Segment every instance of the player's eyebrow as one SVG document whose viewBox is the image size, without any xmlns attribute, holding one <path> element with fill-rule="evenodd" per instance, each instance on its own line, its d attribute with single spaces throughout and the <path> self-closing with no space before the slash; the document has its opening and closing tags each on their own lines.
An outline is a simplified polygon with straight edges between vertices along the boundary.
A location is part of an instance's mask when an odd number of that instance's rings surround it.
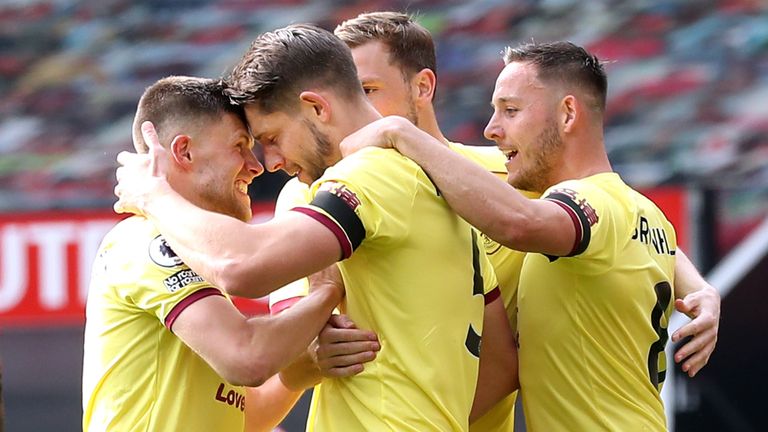
<svg viewBox="0 0 768 432">
<path fill-rule="evenodd" d="M 362 83 L 367 83 L 379 81 L 379 77 L 375 75 L 367 75 L 363 76 L 359 76 L 359 81 Z"/>
<path fill-rule="evenodd" d="M 510 96 L 502 96 L 491 100 L 490 104 L 492 108 L 495 104 L 503 104 L 512 102 L 516 101 L 517 98 Z"/>
<path fill-rule="evenodd" d="M 255 135 L 251 129 L 250 135 L 254 141 L 255 142 L 261 142 L 261 139 L 264 134 L 263 132 L 256 134 Z"/>
</svg>

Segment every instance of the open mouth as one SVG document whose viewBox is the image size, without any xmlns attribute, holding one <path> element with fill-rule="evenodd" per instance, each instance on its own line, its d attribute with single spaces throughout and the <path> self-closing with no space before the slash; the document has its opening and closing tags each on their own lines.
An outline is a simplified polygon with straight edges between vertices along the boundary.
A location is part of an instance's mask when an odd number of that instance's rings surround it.
<svg viewBox="0 0 768 432">
<path fill-rule="evenodd" d="M 242 180 L 237 180 L 235 183 L 235 188 L 240 192 L 244 194 L 248 194 L 248 184 L 246 181 Z"/>
<path fill-rule="evenodd" d="M 511 160 L 517 156 L 518 152 L 518 151 L 511 150 L 504 152 L 504 153 L 508 161 Z"/>
</svg>

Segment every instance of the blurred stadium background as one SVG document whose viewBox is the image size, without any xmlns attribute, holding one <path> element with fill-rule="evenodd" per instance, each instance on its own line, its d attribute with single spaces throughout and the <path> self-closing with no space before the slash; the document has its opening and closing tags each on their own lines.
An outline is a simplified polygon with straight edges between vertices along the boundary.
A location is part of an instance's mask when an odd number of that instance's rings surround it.
<svg viewBox="0 0 768 432">
<path fill-rule="evenodd" d="M 567 39 L 587 47 L 609 63 L 609 103 L 606 139 L 613 166 L 627 180 L 657 201 L 676 225 L 684 246 L 696 264 L 724 294 L 720 339 L 709 365 L 694 380 L 672 373 L 665 393 L 672 427 L 679 431 L 756 431 L 765 428 L 766 353 L 768 256 L 768 9 L 766 0 L 539 0 L 409 1 L 367 0 L 349 1 L 267 0 L 0 0 L 0 348 L 7 431 L 72 431 L 80 429 L 80 389 L 84 298 L 90 263 L 102 234 L 119 218 L 112 213 L 115 154 L 131 147 L 130 128 L 135 105 L 144 88 L 162 76 L 180 74 L 216 77 L 227 72 L 257 33 L 295 22 L 314 22 L 328 28 L 363 11 L 394 9 L 420 14 L 419 20 L 435 34 L 438 53 L 438 114 L 446 136 L 459 142 L 485 144 L 481 132 L 490 113 L 489 102 L 503 46 L 520 42 Z M 258 218 L 270 218 L 274 197 L 286 177 L 268 173 L 251 186 Z M 285 431 L 303 431 L 306 398 L 284 424 Z M 250 310 L 262 310 L 259 302 L 242 305 Z"/>
</svg>

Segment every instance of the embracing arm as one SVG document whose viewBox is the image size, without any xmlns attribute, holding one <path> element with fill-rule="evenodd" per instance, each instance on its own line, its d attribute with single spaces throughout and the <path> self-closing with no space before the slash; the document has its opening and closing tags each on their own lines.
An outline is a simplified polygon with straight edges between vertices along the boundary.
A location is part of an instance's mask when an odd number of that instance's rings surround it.
<svg viewBox="0 0 768 432">
<path fill-rule="evenodd" d="M 545 200 L 528 199 L 514 188 L 480 166 L 453 151 L 442 143 L 403 118 L 391 116 L 373 122 L 349 136 L 342 143 L 342 152 L 346 155 L 362 147 L 372 145 L 394 148 L 420 165 L 429 176 L 449 204 L 459 215 L 476 228 L 501 244 L 516 250 L 528 252 L 538 252 L 559 256 L 566 255 L 571 252 L 576 234 L 574 230 L 564 230 L 557 227 L 573 225 L 567 213 L 555 203 Z"/>
<path fill-rule="evenodd" d="M 338 261 L 341 255 L 339 243 L 331 231 L 312 218 L 296 212 L 288 212 L 262 224 L 247 224 L 236 219 L 196 207 L 171 190 L 147 202 L 144 212 L 186 264 L 207 280 L 231 294 L 244 297 L 257 298 L 302 277 L 324 268 Z M 184 218 L 177 218 L 177 214 L 183 214 Z"/>
<path fill-rule="evenodd" d="M 236 385 L 259 386 L 303 353 L 325 324 L 330 314 L 341 298 L 338 288 L 329 286 L 313 292 L 291 308 L 275 317 L 259 316 L 247 319 L 225 297 L 218 295 L 205 297 L 187 306 L 178 316 L 172 325 L 172 331 L 210 365 L 221 376 L 229 382 Z"/>
<path fill-rule="evenodd" d="M 303 390 L 292 390 L 283 383 L 279 376 L 275 375 L 269 379 L 262 385 L 258 387 L 246 387 L 245 432 L 271 432 L 286 417 L 303 393 Z"/>
<path fill-rule="evenodd" d="M 720 296 L 717 290 L 705 280 L 685 254 L 678 248 L 676 255 L 675 278 L 675 306 L 678 311 L 687 315 L 692 320 L 680 328 L 672 336 L 672 342 L 678 342 L 687 337 L 691 338 L 675 353 L 674 358 L 677 363 L 683 362 L 682 370 L 692 377 L 706 365 L 715 347 L 717 341 L 720 313 Z"/>
<path fill-rule="evenodd" d="M 373 360 L 380 347 L 373 332 L 358 329 L 345 317 L 340 320 L 338 315 L 333 315 L 315 342 L 290 365 L 258 387 L 247 388 L 246 417 L 245 432 L 272 431 L 287 415 L 306 389 L 319 384 L 323 376 L 336 378 L 353 376 L 365 370 L 362 363 Z M 329 358 L 321 358 L 321 353 L 328 353 Z M 332 370 L 320 368 L 324 366 Z"/>
</svg>

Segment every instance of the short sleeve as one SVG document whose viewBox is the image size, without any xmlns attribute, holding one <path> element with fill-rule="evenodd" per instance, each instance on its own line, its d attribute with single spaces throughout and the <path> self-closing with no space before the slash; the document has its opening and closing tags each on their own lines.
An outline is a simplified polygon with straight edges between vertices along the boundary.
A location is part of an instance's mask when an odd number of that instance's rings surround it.
<svg viewBox="0 0 768 432">
<path fill-rule="evenodd" d="M 575 180 L 561 183 L 551 188 L 543 194 L 543 199 L 554 202 L 560 206 L 570 217 L 572 224 L 568 229 L 573 229 L 576 235 L 572 249 L 564 258 L 572 257 L 578 262 L 579 272 L 600 272 L 608 270 L 613 264 L 619 247 L 618 242 L 622 233 L 616 232 L 626 224 L 617 224 L 616 220 L 625 216 L 617 200 L 612 200 L 602 189 L 584 181 Z M 550 261 L 559 258 L 550 256 Z"/>
<path fill-rule="evenodd" d="M 142 252 L 131 249 L 125 252 L 143 253 L 142 257 L 111 255 L 110 259 L 133 264 L 121 268 L 120 263 L 110 266 L 118 276 L 116 285 L 118 293 L 124 300 L 137 308 L 155 316 L 169 329 L 180 313 L 187 307 L 196 301 L 212 295 L 224 295 L 221 291 L 214 287 L 186 265 L 173 251 L 161 235 L 157 235 Z"/>
<path fill-rule="evenodd" d="M 309 205 L 295 208 L 293 210 L 309 215 L 325 225 L 338 238 L 342 251 L 342 259 L 346 259 L 364 240 L 375 239 L 381 245 L 391 245 L 409 234 L 412 203 L 416 194 L 416 180 L 419 167 L 395 151 L 368 147 L 346 158 L 327 170 L 323 176 L 310 187 L 311 200 Z"/>
</svg>

